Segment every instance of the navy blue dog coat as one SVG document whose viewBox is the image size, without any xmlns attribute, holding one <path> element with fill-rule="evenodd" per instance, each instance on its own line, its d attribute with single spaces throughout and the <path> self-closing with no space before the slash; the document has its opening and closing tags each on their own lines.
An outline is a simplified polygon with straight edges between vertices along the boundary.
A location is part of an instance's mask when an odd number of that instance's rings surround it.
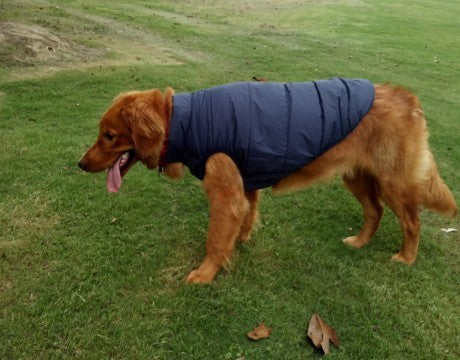
<svg viewBox="0 0 460 360">
<path fill-rule="evenodd" d="M 369 111 L 374 99 L 374 87 L 369 80 L 333 78 L 329 80 L 297 83 L 275 83 L 243 82 L 224 85 L 189 93 L 176 94 L 173 98 L 173 109 L 169 133 L 169 144 L 166 156 L 166 162 L 182 162 L 188 167 L 193 175 L 202 180 L 205 175 L 205 163 L 211 155 L 221 152 L 231 157 L 238 167 L 242 176 L 245 190 L 259 189 L 271 186 L 312 161 L 346 137 Z"/>
</svg>

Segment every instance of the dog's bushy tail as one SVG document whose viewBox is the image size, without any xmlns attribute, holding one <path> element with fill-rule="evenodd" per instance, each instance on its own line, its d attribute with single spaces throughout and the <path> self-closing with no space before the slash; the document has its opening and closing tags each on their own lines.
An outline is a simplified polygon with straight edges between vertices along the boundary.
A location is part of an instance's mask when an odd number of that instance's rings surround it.
<svg viewBox="0 0 460 360">
<path fill-rule="evenodd" d="M 430 166 L 428 170 L 428 176 L 425 185 L 425 187 L 422 198 L 423 205 L 427 208 L 448 216 L 455 217 L 457 213 L 457 206 L 453 195 L 438 173 L 436 164 L 431 154 L 431 159 Z"/>
</svg>

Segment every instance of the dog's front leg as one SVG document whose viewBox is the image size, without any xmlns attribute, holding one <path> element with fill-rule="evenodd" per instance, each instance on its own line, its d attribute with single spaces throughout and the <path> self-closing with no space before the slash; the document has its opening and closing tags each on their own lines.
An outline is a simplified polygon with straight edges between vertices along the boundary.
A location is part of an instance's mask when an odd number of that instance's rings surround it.
<svg viewBox="0 0 460 360">
<path fill-rule="evenodd" d="M 192 283 L 208 283 L 212 281 L 220 268 L 228 263 L 237 237 L 240 233 L 242 225 L 250 208 L 249 203 L 245 195 L 242 178 L 236 165 L 230 157 L 222 153 L 218 153 L 210 157 L 206 164 L 206 173 L 203 181 L 203 185 L 209 201 L 210 207 L 209 227 L 208 229 L 206 247 L 206 256 L 202 264 L 188 275 L 187 282 Z"/>
<path fill-rule="evenodd" d="M 258 212 L 257 208 L 260 195 L 260 190 L 253 190 L 251 191 L 246 191 L 245 196 L 249 203 L 249 210 L 245 218 L 241 227 L 240 233 L 238 236 L 238 240 L 242 242 L 248 241 L 251 235 L 251 231 L 258 220 Z"/>
</svg>

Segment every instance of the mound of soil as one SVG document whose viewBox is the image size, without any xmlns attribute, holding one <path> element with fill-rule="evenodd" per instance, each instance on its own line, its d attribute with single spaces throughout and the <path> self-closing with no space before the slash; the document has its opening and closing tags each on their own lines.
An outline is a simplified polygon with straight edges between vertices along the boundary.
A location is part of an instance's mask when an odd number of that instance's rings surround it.
<svg viewBox="0 0 460 360">
<path fill-rule="evenodd" d="M 41 27 L 9 22 L 0 22 L 0 64 L 4 66 L 20 66 L 27 67 L 45 64 L 50 65 L 60 65 L 70 62 L 86 62 L 93 59 L 99 55 L 100 50 L 92 49 L 83 46 L 61 36 L 51 33 L 48 29 Z"/>
</svg>

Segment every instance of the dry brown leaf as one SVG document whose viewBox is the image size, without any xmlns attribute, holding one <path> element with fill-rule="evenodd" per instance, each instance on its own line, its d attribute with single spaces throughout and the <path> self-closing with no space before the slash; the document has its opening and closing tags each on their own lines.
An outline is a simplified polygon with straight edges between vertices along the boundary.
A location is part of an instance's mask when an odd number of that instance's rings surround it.
<svg viewBox="0 0 460 360">
<path fill-rule="evenodd" d="M 258 340 L 269 337 L 272 330 L 272 328 L 270 327 L 266 327 L 264 323 L 261 323 L 255 328 L 251 331 L 247 333 L 247 335 L 250 339 L 254 340 Z"/>
<path fill-rule="evenodd" d="M 307 333 L 308 337 L 313 341 L 314 346 L 318 348 L 321 347 L 326 356 L 329 352 L 329 341 L 332 341 L 333 344 L 338 347 L 339 345 L 339 340 L 336 333 L 332 327 L 328 326 L 316 313 L 311 317 Z"/>
<path fill-rule="evenodd" d="M 258 76 L 254 76 L 251 78 L 255 81 L 260 82 L 268 82 L 269 80 L 267 78 Z"/>
</svg>

